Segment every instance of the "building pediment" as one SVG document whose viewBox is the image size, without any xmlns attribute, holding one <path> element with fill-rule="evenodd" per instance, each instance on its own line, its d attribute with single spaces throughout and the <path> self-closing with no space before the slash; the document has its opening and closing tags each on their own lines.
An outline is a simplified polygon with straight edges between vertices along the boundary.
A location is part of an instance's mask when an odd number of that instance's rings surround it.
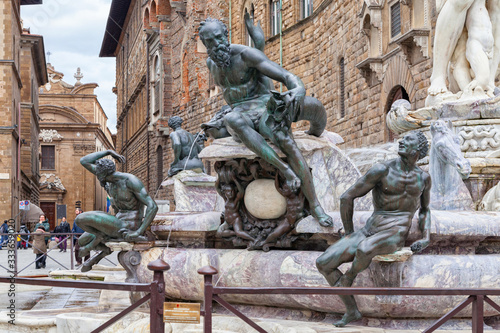
<svg viewBox="0 0 500 333">
<path fill-rule="evenodd" d="M 75 109 L 68 107 L 63 107 L 55 105 L 40 105 L 40 114 L 41 122 L 62 123 L 67 123 L 88 124 L 89 121 Z"/>
</svg>

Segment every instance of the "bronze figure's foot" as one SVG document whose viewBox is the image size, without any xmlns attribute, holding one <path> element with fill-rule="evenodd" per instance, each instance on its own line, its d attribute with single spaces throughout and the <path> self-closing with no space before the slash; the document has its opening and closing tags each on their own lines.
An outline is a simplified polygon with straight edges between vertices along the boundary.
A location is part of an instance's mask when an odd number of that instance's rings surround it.
<svg viewBox="0 0 500 333">
<path fill-rule="evenodd" d="M 321 226 L 326 227 L 332 227 L 333 225 L 333 220 L 329 215 L 325 213 L 321 206 L 319 206 L 319 205 L 312 209 L 312 214 L 318 221 Z"/>
<path fill-rule="evenodd" d="M 301 183 L 300 179 L 299 179 L 291 169 L 288 169 L 284 174 L 284 175 L 286 179 L 286 185 L 290 188 L 292 192 L 296 192 L 300 189 Z"/>
<path fill-rule="evenodd" d="M 86 263 L 82 266 L 81 271 L 82 272 L 86 272 L 91 270 L 93 265 L 91 264 Z"/>
<path fill-rule="evenodd" d="M 342 327 L 346 326 L 350 322 L 359 320 L 362 318 L 362 314 L 357 310 L 356 310 L 351 313 L 346 313 L 342 318 L 342 319 L 333 324 L 337 327 Z"/>
</svg>

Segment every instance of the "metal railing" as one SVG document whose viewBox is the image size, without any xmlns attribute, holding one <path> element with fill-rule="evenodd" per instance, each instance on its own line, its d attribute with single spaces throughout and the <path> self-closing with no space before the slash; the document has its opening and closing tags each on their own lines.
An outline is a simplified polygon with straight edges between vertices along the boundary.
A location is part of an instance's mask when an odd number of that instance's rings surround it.
<svg viewBox="0 0 500 333">
<path fill-rule="evenodd" d="M 46 257 L 54 261 L 60 266 L 65 269 L 75 269 L 75 255 L 74 257 L 75 250 L 75 246 L 74 237 L 78 238 L 83 233 L 47 233 L 42 235 L 45 237 L 52 238 L 52 236 L 66 236 L 57 242 L 56 246 L 52 248 L 48 248 L 45 254 Z M 14 241 L 13 249 L 7 245 L 7 248 L 13 250 L 15 259 L 14 262 L 16 267 L 12 270 L 0 264 L 0 268 L 5 269 L 9 273 L 13 273 L 17 276 L 23 271 L 37 261 L 42 259 L 42 256 L 30 262 L 19 270 L 18 265 L 18 254 L 17 237 L 26 236 L 32 237 L 36 233 L 21 233 L 15 232 L 13 233 L 0 233 L 0 237 L 1 236 L 13 237 Z M 70 262 L 69 268 L 64 264 L 55 259 L 54 257 L 49 255 L 49 253 L 55 250 L 59 250 L 59 245 L 63 243 L 68 241 L 69 238 L 69 245 L 66 247 L 69 248 Z M 102 258 L 117 267 L 117 264 L 105 257 L 106 258 Z M 28 241 L 28 248 L 33 248 L 34 247 L 33 243 Z M 83 261 L 82 265 L 87 261 Z"/>
<path fill-rule="evenodd" d="M 500 296 L 500 289 L 453 289 L 431 288 L 363 288 L 351 287 L 347 288 L 337 287 L 320 287 L 316 288 L 308 287 L 297 288 L 289 287 L 268 287 L 264 288 L 244 287 L 217 287 L 212 285 L 213 275 L 218 273 L 217 269 L 211 266 L 206 266 L 198 270 L 198 273 L 204 276 L 204 311 L 201 312 L 204 317 L 204 333 L 212 333 L 212 302 L 215 301 L 237 316 L 260 333 L 268 333 L 265 330 L 226 301 L 219 296 L 225 294 L 268 294 L 333 295 L 400 295 L 423 296 L 469 296 L 466 300 L 462 302 L 438 320 L 431 326 L 422 332 L 427 333 L 433 332 L 467 306 L 472 303 L 472 333 L 482 333 L 484 329 L 484 302 L 488 303 L 491 307 L 500 312 L 500 306 L 491 300 L 487 295 L 494 296 Z"/>
<path fill-rule="evenodd" d="M 35 285 L 44 286 L 70 288 L 107 290 L 117 290 L 133 292 L 146 292 L 147 294 L 143 297 L 113 317 L 91 332 L 92 333 L 97 333 L 102 331 L 137 308 L 144 303 L 150 300 L 150 332 L 161 333 L 165 332 L 163 320 L 163 303 L 165 299 L 165 286 L 163 272 L 169 270 L 170 266 L 160 259 L 150 262 L 147 266 L 149 270 L 153 271 L 153 280 L 150 284 L 144 283 L 116 283 L 98 282 L 76 281 L 51 280 L 47 279 L 7 277 L 0 277 L 0 283 L 7 283 Z"/>
</svg>

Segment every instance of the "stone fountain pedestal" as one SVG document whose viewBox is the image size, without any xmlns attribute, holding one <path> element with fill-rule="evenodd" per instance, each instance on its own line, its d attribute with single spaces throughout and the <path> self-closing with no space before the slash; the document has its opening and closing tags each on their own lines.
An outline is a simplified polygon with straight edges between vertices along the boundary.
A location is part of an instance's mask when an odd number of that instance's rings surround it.
<svg viewBox="0 0 500 333">
<path fill-rule="evenodd" d="M 296 224 L 296 232 L 307 240 L 286 250 L 250 251 L 235 248 L 231 243 L 221 241 L 216 236 L 224 206 L 217 204 L 222 198 L 213 199 L 213 187 L 205 187 L 206 196 L 201 195 L 191 204 L 193 211 L 179 211 L 157 215 L 150 229 L 160 238 L 147 244 L 135 244 L 134 249 L 141 252 L 141 262 L 136 269 L 140 282 L 151 282 L 152 274 L 147 268 L 148 262 L 160 258 L 169 263 L 172 268 L 164 274 L 167 297 L 175 300 L 203 301 L 203 278 L 196 271 L 203 266 L 212 265 L 220 272 L 213 280 L 217 286 L 240 287 L 329 287 L 315 265 L 316 258 L 330 245 L 339 239 L 338 231 L 342 225 L 339 212 L 339 196 L 361 175 L 353 163 L 331 140 L 336 137 L 327 133 L 325 137 L 315 138 L 297 135 L 296 140 L 311 168 L 319 199 L 334 221 L 334 227 L 322 228 L 311 215 Z M 407 251 L 390 256 L 383 256 L 374 261 L 355 281 L 355 286 L 376 287 L 471 288 L 499 288 L 500 281 L 500 213 L 482 212 L 432 211 L 431 245 L 425 252 L 413 255 Z M 360 309 L 369 322 L 401 328 L 413 328 L 416 322 L 429 326 L 429 321 L 438 318 L 462 301 L 464 297 L 356 296 Z M 263 312 L 286 316 L 298 311 L 311 319 L 321 317 L 321 313 L 342 313 L 344 309 L 341 301 L 335 296 L 305 295 L 224 295 L 225 299 L 236 305 L 249 316 L 260 316 Z M 234 158 L 255 158 L 249 150 L 230 139 L 217 140 L 199 155 L 212 161 Z M 361 228 L 371 214 L 371 196 L 357 200 L 354 218 L 355 229 Z M 176 184 L 182 185 L 176 193 L 188 202 L 190 190 L 198 191 L 185 179 Z M 406 246 L 419 238 L 416 216 Z M 497 312 L 486 305 L 485 316 L 498 316 Z M 471 310 L 460 312 L 459 318 L 471 318 Z M 340 269 L 346 271 L 350 264 L 344 264 Z M 207 202 L 203 204 L 200 198 L 206 198 Z"/>
<path fill-rule="evenodd" d="M 459 137 L 461 150 L 471 164 L 472 172 L 469 178 L 464 181 L 471 194 L 474 203 L 477 207 L 487 191 L 500 180 L 500 95 L 489 99 L 474 101 L 459 101 L 445 102 L 436 106 L 422 108 L 415 111 L 409 111 L 405 114 L 400 113 L 388 120 L 393 123 L 393 127 L 408 130 L 398 135 L 402 137 L 410 130 L 417 128 L 423 132 L 431 142 L 430 125 L 433 121 L 440 119 L 451 122 L 455 133 Z M 389 128 L 392 125 L 388 123 Z"/>
</svg>

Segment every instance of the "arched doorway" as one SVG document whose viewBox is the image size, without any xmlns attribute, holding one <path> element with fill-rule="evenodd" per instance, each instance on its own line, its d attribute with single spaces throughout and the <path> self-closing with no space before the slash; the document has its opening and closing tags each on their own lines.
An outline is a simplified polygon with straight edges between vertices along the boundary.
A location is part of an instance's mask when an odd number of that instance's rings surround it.
<svg viewBox="0 0 500 333">
<path fill-rule="evenodd" d="M 409 96 L 407 92 L 403 86 L 399 85 L 398 85 L 391 89 L 391 90 L 388 96 L 387 103 L 386 103 L 384 115 L 388 115 L 387 114 L 391 108 L 392 104 L 396 101 L 400 99 L 403 99 L 408 101 L 411 103 Z M 393 142 L 396 138 L 395 134 L 391 131 L 389 129 L 386 123 L 385 128 L 385 137 L 387 142 Z"/>
</svg>

